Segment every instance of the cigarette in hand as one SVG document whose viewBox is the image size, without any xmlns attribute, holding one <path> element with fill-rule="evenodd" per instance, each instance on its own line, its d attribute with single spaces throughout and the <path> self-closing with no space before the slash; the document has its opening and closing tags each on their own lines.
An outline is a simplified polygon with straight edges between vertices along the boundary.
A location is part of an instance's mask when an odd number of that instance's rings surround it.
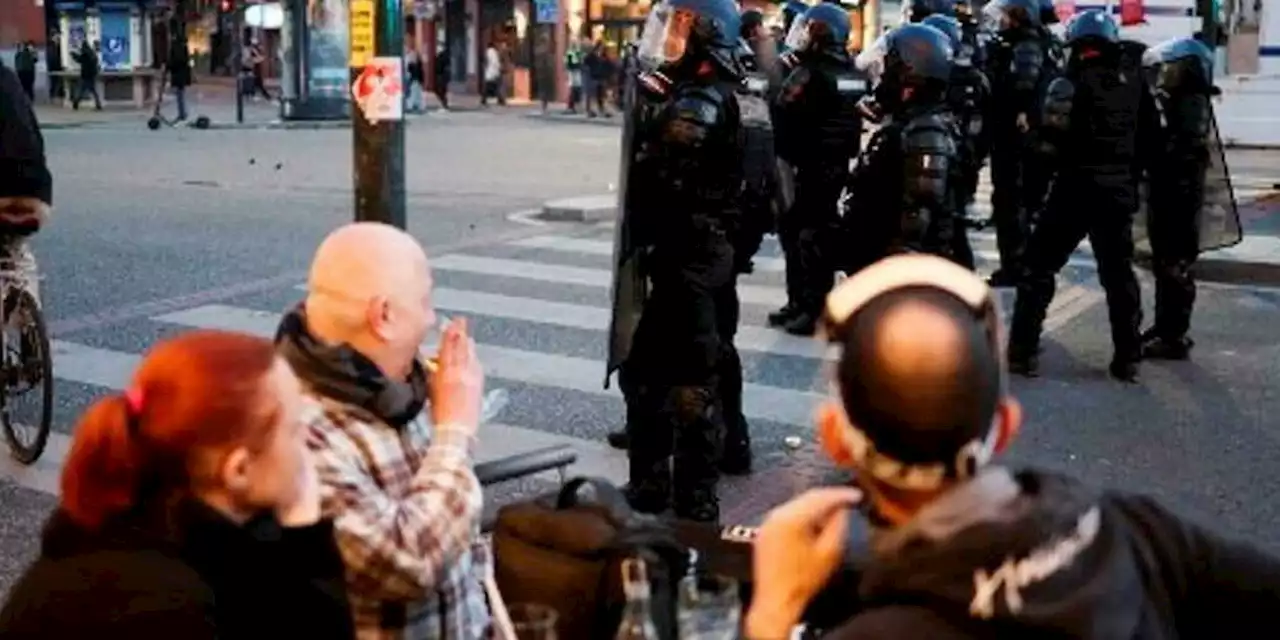
<svg viewBox="0 0 1280 640">
<path fill-rule="evenodd" d="M 422 363 L 424 367 L 428 372 L 433 374 L 439 371 L 439 359 L 435 357 L 422 356 Z"/>
</svg>

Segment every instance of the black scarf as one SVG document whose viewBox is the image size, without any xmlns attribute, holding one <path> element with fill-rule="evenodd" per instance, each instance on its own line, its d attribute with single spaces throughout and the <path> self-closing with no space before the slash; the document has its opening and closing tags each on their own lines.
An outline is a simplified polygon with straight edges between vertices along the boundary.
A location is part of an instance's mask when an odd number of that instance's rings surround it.
<svg viewBox="0 0 1280 640">
<path fill-rule="evenodd" d="M 404 381 L 390 380 L 372 361 L 346 344 L 327 345 L 314 338 L 307 330 L 304 308 L 300 305 L 284 315 L 275 339 L 279 352 L 306 386 L 327 398 L 362 408 L 399 430 L 421 414 L 427 398 L 427 378 L 421 363 L 415 360 L 410 376 Z"/>
</svg>

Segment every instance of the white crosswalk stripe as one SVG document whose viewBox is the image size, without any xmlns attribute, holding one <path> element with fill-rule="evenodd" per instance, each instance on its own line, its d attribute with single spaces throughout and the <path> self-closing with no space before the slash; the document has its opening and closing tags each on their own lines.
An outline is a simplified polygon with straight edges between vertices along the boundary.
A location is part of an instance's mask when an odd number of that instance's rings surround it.
<svg viewBox="0 0 1280 640">
<path fill-rule="evenodd" d="M 580 453 L 576 471 L 625 481 L 625 455 L 604 445 L 602 429 L 620 423 L 624 412 L 617 389 L 603 389 L 605 367 L 602 359 L 609 320 L 608 305 L 611 245 L 604 229 L 587 238 L 550 234 L 433 258 L 437 284 L 433 300 L 444 315 L 467 315 L 477 327 L 503 327 L 497 335 L 533 336 L 508 339 L 506 343 L 480 341 L 479 352 L 492 386 L 522 385 L 522 400 L 503 412 L 512 424 L 485 425 L 481 438 L 481 459 L 489 459 L 551 444 L 570 444 Z M 831 355 L 827 345 L 747 322 L 739 329 L 738 344 L 748 362 L 744 403 L 748 418 L 779 436 L 810 434 L 811 415 L 822 388 L 823 362 Z M 53 341 L 55 377 L 63 381 L 115 392 L 125 388 L 142 355 L 105 348 L 74 334 Z M 301 297 L 303 284 L 280 292 L 280 303 L 271 310 L 233 304 L 208 304 L 148 318 L 157 338 L 179 329 L 226 329 L 267 337 L 273 336 L 280 318 L 279 309 Z M 67 448 L 67 436 L 56 433 L 43 460 L 33 468 L 21 468 L 6 460 L 0 462 L 0 474 L 43 491 L 56 491 L 56 472 Z M 785 303 L 785 292 L 775 268 L 745 277 L 739 288 L 744 305 L 757 307 L 757 315 Z M 1062 287 L 1049 314 L 1048 329 L 1055 329 L 1101 300 L 1096 289 L 1072 284 Z M 576 424 L 578 404 L 602 403 L 609 408 L 590 424 Z M 561 342 L 542 340 L 559 332 Z M 576 344 L 565 343 L 565 331 Z"/>
</svg>

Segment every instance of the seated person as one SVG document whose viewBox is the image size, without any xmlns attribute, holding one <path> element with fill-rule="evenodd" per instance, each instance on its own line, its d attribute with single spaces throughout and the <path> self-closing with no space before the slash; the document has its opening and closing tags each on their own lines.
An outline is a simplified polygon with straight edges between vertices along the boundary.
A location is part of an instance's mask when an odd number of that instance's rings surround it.
<svg viewBox="0 0 1280 640">
<path fill-rule="evenodd" d="M 343 567 L 330 520 L 322 517 L 319 480 L 308 453 L 298 415 L 303 402 L 298 381 L 269 340 L 226 331 L 190 332 L 155 345 L 144 358 L 127 392 L 98 399 L 76 426 L 71 449 L 62 472 L 59 504 L 43 531 L 39 556 L 12 588 L 0 616 L 0 638 L 13 639 L 93 638 L 194 640 L 280 638 L 350 639 L 354 632 L 344 587 Z"/>
<path fill-rule="evenodd" d="M 999 326 L 992 292 L 975 274 L 935 256 L 906 255 L 887 258 L 841 283 L 828 297 L 825 320 L 829 336 L 844 349 L 835 373 L 841 401 L 830 401 L 819 410 L 819 439 L 833 460 L 853 472 L 872 531 L 869 549 L 841 551 L 855 494 L 849 489 L 820 489 L 778 509 L 764 523 L 756 545 L 757 590 L 745 621 L 749 639 L 783 638 L 848 553 L 870 554 L 870 563 L 850 601 L 851 619 L 826 637 L 843 639 L 1044 638 L 1194 638 L 1263 637 L 1280 605 L 1280 562 L 1244 544 L 1228 541 L 1177 517 L 1149 498 L 1091 488 L 1072 478 L 1036 469 L 1016 471 L 992 464 L 994 456 L 1009 447 L 1022 421 L 1022 410 L 1006 389 Z"/>
<path fill-rule="evenodd" d="M 276 339 L 281 353 L 295 369 L 313 403 L 305 422 L 324 488 L 325 511 L 334 517 L 337 539 L 347 566 L 348 587 L 358 638 L 485 638 L 502 626 L 503 604 L 492 581 L 491 552 L 480 536 L 482 492 L 472 466 L 484 384 L 481 367 L 463 321 L 452 323 L 444 329 L 437 369 L 429 375 L 419 349 L 436 319 L 432 305 L 432 281 L 425 252 L 413 237 L 393 226 L 358 222 L 335 230 L 318 248 L 311 269 L 307 299 L 284 317 Z"/>
</svg>

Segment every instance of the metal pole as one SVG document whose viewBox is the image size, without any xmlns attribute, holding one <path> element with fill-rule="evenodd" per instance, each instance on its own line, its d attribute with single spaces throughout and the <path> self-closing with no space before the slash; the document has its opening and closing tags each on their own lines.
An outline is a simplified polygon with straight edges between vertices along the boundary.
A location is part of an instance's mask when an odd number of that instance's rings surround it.
<svg viewBox="0 0 1280 640">
<path fill-rule="evenodd" d="M 403 117 L 380 119 L 372 124 L 358 106 L 353 103 L 352 114 L 355 220 L 385 223 L 402 229 L 406 228 L 405 180 L 404 175 L 405 153 L 405 131 Z M 366 63 L 367 43 L 362 41 L 358 23 L 368 19 L 367 15 L 356 16 L 361 11 L 373 10 L 373 51 L 375 58 L 397 58 L 401 76 L 394 81 L 403 84 L 404 18 L 401 0 L 351 0 L 350 5 L 352 14 L 351 25 L 350 79 L 354 86 Z"/>
<path fill-rule="evenodd" d="M 236 122 L 241 125 L 244 121 L 244 99 L 242 87 L 243 45 L 243 13 L 239 0 L 233 0 L 233 25 L 234 33 L 233 70 L 236 112 Z"/>
</svg>

